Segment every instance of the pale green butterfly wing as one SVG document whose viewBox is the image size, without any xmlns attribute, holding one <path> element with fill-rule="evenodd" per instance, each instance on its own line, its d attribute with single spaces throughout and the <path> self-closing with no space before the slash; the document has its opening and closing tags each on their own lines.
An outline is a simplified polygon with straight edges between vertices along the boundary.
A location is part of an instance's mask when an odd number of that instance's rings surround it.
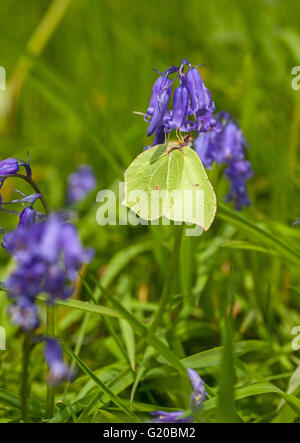
<svg viewBox="0 0 300 443">
<path fill-rule="evenodd" d="M 123 203 L 144 220 L 156 220 L 163 216 L 173 221 L 190 223 L 198 225 L 207 230 L 210 226 L 215 216 L 216 210 L 216 198 L 203 166 L 198 156 L 192 149 L 185 147 L 178 149 L 173 149 L 178 145 L 178 141 L 156 146 L 142 153 L 134 160 L 125 173 L 125 197 Z"/>
</svg>

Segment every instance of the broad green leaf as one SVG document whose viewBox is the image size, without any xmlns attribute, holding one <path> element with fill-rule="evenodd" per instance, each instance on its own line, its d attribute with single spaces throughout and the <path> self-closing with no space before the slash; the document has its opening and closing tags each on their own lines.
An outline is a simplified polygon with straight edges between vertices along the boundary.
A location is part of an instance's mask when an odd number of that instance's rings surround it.
<svg viewBox="0 0 300 443">
<path fill-rule="evenodd" d="M 197 225 L 208 231 L 216 213 L 216 196 L 201 161 L 195 151 L 177 142 L 173 141 L 151 148 L 136 157 L 125 173 L 125 196 L 123 204 L 144 220 L 151 221 L 164 217 L 175 222 L 185 222 Z"/>
</svg>

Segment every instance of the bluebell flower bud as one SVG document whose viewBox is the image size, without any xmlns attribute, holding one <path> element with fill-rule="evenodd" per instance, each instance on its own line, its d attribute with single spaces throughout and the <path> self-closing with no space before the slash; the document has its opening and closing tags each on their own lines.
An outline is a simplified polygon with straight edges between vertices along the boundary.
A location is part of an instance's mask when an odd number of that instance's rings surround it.
<svg viewBox="0 0 300 443">
<path fill-rule="evenodd" d="M 0 162 L 0 176 L 6 175 L 10 175 L 18 173 L 19 169 L 19 165 L 18 160 L 17 160 L 13 158 L 9 158 Z"/>
<path fill-rule="evenodd" d="M 25 226 L 29 226 L 36 222 L 36 211 L 31 207 L 26 207 L 21 213 L 19 219 L 18 229 L 19 228 L 21 228 Z"/>
</svg>

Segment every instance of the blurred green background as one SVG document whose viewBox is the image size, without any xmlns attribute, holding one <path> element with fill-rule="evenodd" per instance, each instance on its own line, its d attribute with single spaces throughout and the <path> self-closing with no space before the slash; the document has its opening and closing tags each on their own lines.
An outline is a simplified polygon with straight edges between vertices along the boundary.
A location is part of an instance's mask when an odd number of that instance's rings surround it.
<svg viewBox="0 0 300 443">
<path fill-rule="evenodd" d="M 1 160 L 11 156 L 25 158 L 29 149 L 35 178 L 47 197 L 52 210 L 64 207 L 67 177 L 80 163 L 90 164 L 96 171 L 99 189 L 113 188 L 129 164 L 149 141 L 146 137 L 146 123 L 132 112 L 147 110 L 153 83 L 157 75 L 152 68 L 163 70 L 185 57 L 194 65 L 205 63 L 201 72 L 215 102 L 217 111 L 226 110 L 237 119 L 251 148 L 247 153 L 254 170 L 254 177 L 248 182 L 252 206 L 244 211 L 247 219 L 268 227 L 278 238 L 299 251 L 300 232 L 290 224 L 300 216 L 300 158 L 300 92 L 292 89 L 292 68 L 300 64 L 300 0 L 185 0 L 38 0 L 0 0 L 1 29 L 0 34 L 1 64 L 7 70 L 7 91 L 0 91 L 0 122 Z M 296 267 L 290 268 L 284 257 L 279 260 L 256 248 L 268 246 L 257 241 L 252 251 L 252 236 L 235 225 L 217 220 L 208 234 L 191 244 L 184 243 L 180 274 L 181 293 L 192 294 L 192 305 L 199 303 L 200 307 L 191 320 L 185 317 L 168 330 L 176 355 L 183 357 L 220 344 L 221 316 L 218 307 L 223 295 L 229 264 L 234 253 L 238 277 L 235 312 L 237 319 L 235 340 L 260 339 L 272 340 L 276 350 L 283 344 L 287 348 L 275 359 L 273 350 L 267 362 L 265 355 L 257 355 L 258 360 L 252 367 L 268 378 L 284 373 L 280 387 L 286 390 L 286 380 L 300 362 L 290 348 L 292 327 L 300 324 L 298 296 L 293 288 L 298 287 L 299 273 Z M 85 243 L 96 247 L 96 258 L 91 266 L 100 276 L 108 269 L 105 281 L 119 293 L 127 292 L 132 299 L 157 301 L 164 278 L 170 240 L 168 232 L 142 228 L 98 227 L 95 220 L 96 205 L 93 195 L 79 214 L 80 230 Z M 88 325 L 83 356 L 94 369 L 112 362 L 117 354 L 105 329 L 96 329 L 95 320 Z M 13 342 L 14 330 L 9 329 L 10 349 L 5 358 L 2 384 L 15 390 L 16 377 L 7 371 L 20 353 L 18 341 Z M 58 327 L 71 344 L 76 342 L 75 325 L 80 324 L 81 318 L 76 311 L 62 318 Z M 219 169 L 210 173 L 220 202 L 230 186 Z M 258 402 L 253 407 L 264 418 L 278 405 Z M 237 252 L 225 247 L 233 240 L 249 242 L 248 246 Z M 201 368 L 211 386 L 216 382 L 215 370 Z M 1 280 L 7 273 L 7 255 L 1 251 Z M 125 249 L 123 266 L 110 260 L 121 249 Z M 41 397 L 43 375 L 37 370 L 40 378 L 33 390 L 36 396 Z M 12 217 L 9 223 L 2 213 L 0 227 L 8 228 L 17 222 Z M 0 308 L 0 323 L 7 326 L 6 305 Z M 253 416 L 250 402 L 243 413 L 251 420 Z M 8 198 L 15 184 L 4 188 Z M 166 399 L 160 391 L 157 402 L 166 403 Z M 168 401 L 176 405 L 175 395 L 169 393 Z M 151 384 L 143 387 L 147 392 L 156 389 Z M 35 358 L 43 365 L 40 352 Z M 125 250 L 133 245 L 137 250 Z M 175 297 L 175 312 L 179 302 Z"/>
</svg>

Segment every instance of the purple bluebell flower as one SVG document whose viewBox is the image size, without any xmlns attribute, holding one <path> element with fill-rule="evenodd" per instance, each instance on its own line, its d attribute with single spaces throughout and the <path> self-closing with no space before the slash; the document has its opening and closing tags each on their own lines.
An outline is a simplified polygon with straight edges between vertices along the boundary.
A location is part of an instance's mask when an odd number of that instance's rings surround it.
<svg viewBox="0 0 300 443">
<path fill-rule="evenodd" d="M 10 313 L 12 323 L 21 327 L 24 331 L 28 331 L 36 329 L 39 325 L 39 319 L 38 310 L 35 304 L 29 299 L 25 297 L 21 297 L 16 304 L 11 305 L 8 309 L 9 315 Z"/>
<path fill-rule="evenodd" d="M 0 162 L 0 176 L 13 175 L 18 173 L 20 168 L 20 167 L 24 167 L 26 172 L 27 176 L 31 177 L 32 173 L 31 171 L 29 153 L 28 154 L 28 158 L 27 162 L 19 159 L 13 158 L 9 158 L 4 160 Z"/>
<path fill-rule="evenodd" d="M 192 385 L 194 390 L 191 396 L 190 407 L 193 413 L 197 414 L 202 407 L 204 400 L 205 402 L 206 396 L 206 392 L 204 384 L 204 382 L 195 370 L 191 369 L 188 369 L 188 374 Z"/>
<path fill-rule="evenodd" d="M 240 211 L 243 207 L 244 206 L 250 206 L 251 202 L 248 195 L 245 179 L 241 178 L 237 178 L 237 179 L 232 180 L 230 192 L 225 197 L 225 201 L 228 202 L 234 202 L 235 204 L 236 209 Z"/>
<path fill-rule="evenodd" d="M 204 382 L 194 369 L 188 369 L 187 372 L 191 382 L 193 389 L 190 399 L 190 404 L 191 414 L 180 418 L 184 413 L 184 411 L 166 412 L 161 411 L 157 411 L 150 413 L 156 418 L 152 421 L 155 423 L 190 423 L 194 422 L 194 418 L 198 415 L 206 398 L 206 392 Z"/>
<path fill-rule="evenodd" d="M 188 416 L 180 418 L 184 413 L 184 411 L 165 412 L 163 411 L 157 411 L 149 413 L 155 418 L 151 421 L 154 423 L 192 423 L 194 419 L 190 416 Z"/>
<path fill-rule="evenodd" d="M 212 112 L 215 110 L 215 106 L 212 101 L 211 96 L 209 90 L 205 86 L 199 72 L 196 68 L 190 68 L 187 72 L 186 76 L 186 80 L 187 86 L 189 90 L 191 99 L 190 110 L 190 114 L 196 114 L 196 112 L 201 112 L 199 113 L 204 114 L 207 112 Z"/>
<path fill-rule="evenodd" d="M 225 198 L 226 202 L 234 201 L 236 209 L 240 210 L 245 206 L 250 206 L 250 200 L 247 192 L 246 181 L 253 176 L 253 171 L 249 161 L 245 160 L 245 148 L 248 146 L 241 130 L 233 120 L 231 116 L 225 112 L 221 112 L 216 115 L 217 123 L 215 131 L 201 134 L 195 139 L 194 144 L 195 150 L 206 168 L 211 168 L 214 162 L 220 165 L 226 164 L 225 174 L 231 183 L 231 189 L 229 193 Z"/>
<path fill-rule="evenodd" d="M 163 77 L 164 81 L 163 80 L 161 88 L 158 93 L 156 103 L 154 109 L 153 115 L 151 117 L 150 123 L 148 128 L 147 135 L 150 136 L 161 126 L 168 110 L 168 106 L 172 92 L 172 83 L 170 79 L 166 77 Z M 147 113 L 149 115 L 149 107 Z"/>
<path fill-rule="evenodd" d="M 179 68 L 173 66 L 160 75 L 154 84 L 151 97 L 150 103 L 144 117 L 149 124 L 147 135 L 150 136 L 155 132 L 155 137 L 152 146 L 165 142 L 165 134 L 175 130 L 187 133 L 194 131 L 203 133 L 217 130 L 217 122 L 213 115 L 215 107 L 209 91 L 205 86 L 196 66 L 194 69 L 187 60 L 183 59 Z M 173 102 L 169 110 L 169 104 L 171 100 L 173 85 L 179 77 L 180 85 L 174 89 Z M 174 73 L 177 74 L 173 80 L 169 76 Z M 148 145 L 145 149 L 149 149 Z"/>
<path fill-rule="evenodd" d="M 292 225 L 299 225 L 300 223 L 300 217 L 299 219 L 295 221 Z"/>
<path fill-rule="evenodd" d="M 5 283 L 6 290 L 16 306 L 25 297 L 33 303 L 38 294 L 43 293 L 48 294 L 48 300 L 51 304 L 56 298 L 64 299 L 70 297 L 74 291 L 72 283 L 77 277 L 80 267 L 91 260 L 93 254 L 92 250 L 83 248 L 79 239 L 75 227 L 62 221 L 57 215 L 52 215 L 47 221 L 21 224 L 15 231 L 4 234 L 2 246 L 16 258 L 17 266 Z M 27 222 L 31 215 L 26 215 L 25 218 Z"/>
<path fill-rule="evenodd" d="M 50 371 L 49 376 L 49 382 L 52 386 L 56 386 L 60 384 L 60 383 L 64 381 L 68 381 L 73 379 L 75 375 L 71 368 L 64 362 L 63 357 L 63 353 L 61 347 L 55 339 L 51 338 L 47 338 L 45 348 L 45 353 L 44 351 L 46 361 Z"/>
<path fill-rule="evenodd" d="M 71 174 L 68 179 L 68 187 L 67 198 L 68 204 L 73 204 L 78 201 L 83 200 L 88 194 L 90 192 L 94 190 L 96 186 L 96 180 L 93 169 L 86 165 L 82 165 L 78 167 L 77 171 Z"/>
<path fill-rule="evenodd" d="M 169 133 L 173 129 L 179 129 L 187 126 L 187 122 L 189 103 L 190 98 L 189 97 L 189 93 L 184 76 L 181 76 L 180 86 L 176 88 L 174 93 L 173 100 L 173 108 L 170 114 L 170 119 L 167 123 L 167 129 Z"/>
<path fill-rule="evenodd" d="M 12 158 L 8 158 L 0 162 L 0 176 L 7 175 L 12 175 L 18 173 L 19 169 L 19 163 L 17 159 Z"/>
<path fill-rule="evenodd" d="M 19 217 L 19 221 L 18 228 L 22 228 L 22 227 L 31 225 L 36 222 L 37 215 L 36 211 L 31 207 L 28 207 L 24 208 Z"/>
</svg>

